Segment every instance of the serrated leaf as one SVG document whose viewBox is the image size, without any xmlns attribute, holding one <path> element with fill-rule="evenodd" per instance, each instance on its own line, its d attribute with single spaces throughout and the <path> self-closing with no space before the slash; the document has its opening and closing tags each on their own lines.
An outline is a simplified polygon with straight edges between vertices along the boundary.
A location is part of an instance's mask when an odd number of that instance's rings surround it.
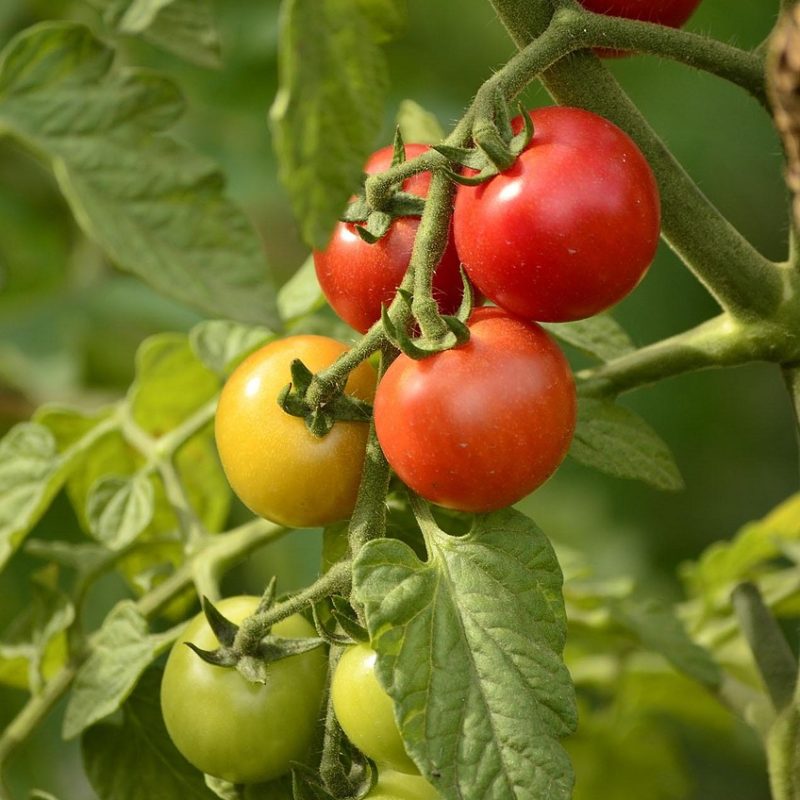
<svg viewBox="0 0 800 800">
<path fill-rule="evenodd" d="M 21 423 L 10 430 L 0 442 L 0 569 L 4 566 L 39 519 L 63 484 L 71 468 L 80 455 L 80 449 L 76 448 L 61 454 L 57 452 L 55 439 L 46 427 L 36 423 Z"/>
<path fill-rule="evenodd" d="M 677 615 L 667 606 L 651 599 L 628 598 L 621 601 L 613 602 L 610 607 L 612 615 L 616 622 L 631 631 L 645 647 L 662 655 L 680 672 L 712 689 L 717 689 L 722 679 L 721 670 L 708 651 L 693 642 L 688 635 Z"/>
<path fill-rule="evenodd" d="M 616 477 L 640 480 L 657 489 L 675 491 L 683 489 L 683 481 L 668 447 L 658 435 L 643 419 L 633 412 L 612 402 L 579 397 L 577 428 L 569 454 L 578 462 Z"/>
<path fill-rule="evenodd" d="M 532 522 L 512 508 L 479 517 L 466 537 L 454 538 L 439 531 L 428 534 L 431 561 L 422 563 L 408 546 L 395 540 L 374 540 L 364 547 L 354 564 L 354 588 L 363 605 L 372 643 L 378 654 L 376 672 L 395 703 L 396 715 L 408 751 L 445 800 L 505 800 L 537 797 L 568 800 L 573 781 L 571 765 L 557 738 L 575 730 L 576 719 L 574 692 L 561 656 L 566 634 L 561 572 L 550 543 Z"/>
<path fill-rule="evenodd" d="M 348 198 L 357 189 L 364 164 L 380 128 L 388 82 L 386 59 L 379 44 L 388 37 L 387 13 L 400 5 L 394 0 L 283 0 L 279 57 L 279 89 L 270 112 L 275 150 L 278 157 L 281 178 L 288 191 L 304 241 L 317 249 L 323 248 Z"/>
<path fill-rule="evenodd" d="M 623 328 L 608 314 L 599 314 L 587 319 L 563 323 L 538 323 L 554 336 L 583 352 L 604 362 L 609 361 L 633 351 L 636 347 Z"/>
<path fill-rule="evenodd" d="M 112 550 L 118 550 L 130 543 L 150 524 L 155 511 L 153 485 L 149 477 L 140 473 L 132 477 L 119 477 L 113 476 L 102 479 L 92 488 L 87 501 L 87 515 L 92 535 Z"/>
<path fill-rule="evenodd" d="M 277 337 L 275 333 L 266 328 L 259 326 L 249 326 L 226 320 L 210 320 L 198 324 L 189 332 L 189 343 L 194 354 L 205 366 L 221 377 L 226 377 L 238 363 L 253 351 Z M 280 307 L 280 294 L 278 301 Z"/>
<path fill-rule="evenodd" d="M 276 322 L 276 311 L 260 241 L 242 211 L 224 194 L 224 181 L 215 165 L 163 133 L 183 113 L 183 98 L 170 80 L 150 72 L 112 68 L 113 53 L 82 26 L 67 22 L 41 24 L 19 34 L 4 50 L 0 64 L 0 125 L 50 160 L 55 176 L 81 227 L 118 265 L 145 280 L 161 292 L 216 315 L 248 322 Z"/>
<path fill-rule="evenodd" d="M 140 35 L 147 41 L 188 61 L 206 67 L 217 67 L 221 65 L 219 36 L 214 23 L 211 0 L 117 0 L 108 4 L 105 20 L 121 34 Z"/>
<path fill-rule="evenodd" d="M 412 99 L 404 99 L 399 106 L 396 118 L 396 122 L 404 141 L 426 144 L 434 144 L 442 141 L 445 136 L 444 130 L 436 115 L 428 111 Z"/>
<path fill-rule="evenodd" d="M 151 669 L 144 673 L 135 690 L 123 707 L 123 721 L 121 725 L 101 724 L 90 728 L 84 735 L 81 742 L 84 767 L 92 787 L 102 800 L 215 800 L 215 795 L 206 787 L 201 773 L 189 764 L 179 753 L 169 737 L 162 718 L 159 699 L 161 670 Z"/>
<path fill-rule="evenodd" d="M 312 313 L 322 307 L 325 303 L 325 298 L 317 280 L 313 257 L 309 256 L 295 273 L 279 290 L 277 300 L 280 316 L 285 322 L 290 322 Z"/>
<path fill-rule="evenodd" d="M 146 621 L 132 601 L 122 601 L 114 607 L 92 638 L 90 655 L 78 671 L 67 706 L 63 723 L 63 735 L 65 739 L 73 738 L 98 721 L 118 710 L 133 690 L 140 677 L 153 661 L 173 643 L 179 631 L 174 630 L 151 636 Z"/>
</svg>

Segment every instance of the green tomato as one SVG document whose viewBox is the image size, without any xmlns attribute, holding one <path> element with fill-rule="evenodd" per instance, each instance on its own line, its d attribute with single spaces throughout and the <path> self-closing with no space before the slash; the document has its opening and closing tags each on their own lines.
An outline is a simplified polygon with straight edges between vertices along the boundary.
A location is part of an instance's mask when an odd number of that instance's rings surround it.
<svg viewBox="0 0 800 800">
<path fill-rule="evenodd" d="M 440 800 L 440 796 L 434 787 L 421 776 L 410 775 L 390 770 L 383 770 L 379 774 L 376 784 L 365 796 L 362 800 Z"/>
<path fill-rule="evenodd" d="M 161 687 L 161 707 L 167 730 L 175 745 L 188 761 L 205 773 L 235 783 L 255 783 L 270 780 L 288 772 L 291 761 L 302 760 L 310 746 L 319 715 L 327 665 L 326 653 L 320 648 L 270 663 L 267 669 L 267 684 L 250 683 L 236 669 L 219 667 L 205 662 L 183 643 L 189 641 L 205 651 L 217 648 L 218 642 L 202 613 L 191 621 L 169 655 Z M 238 623 L 255 611 L 260 600 L 256 597 L 239 596 L 221 600 L 216 607 L 229 620 Z M 274 625 L 272 631 L 275 635 L 294 638 L 315 636 L 314 628 L 302 616 L 294 615 Z"/>
<path fill-rule="evenodd" d="M 416 774 L 418 769 L 406 752 L 402 739 L 395 720 L 393 702 L 376 678 L 375 669 L 376 654 L 367 644 L 358 644 L 347 649 L 340 659 L 333 676 L 331 688 L 331 697 L 336 716 L 342 728 L 352 743 L 366 755 L 380 765 L 384 764 L 403 773 Z"/>
</svg>

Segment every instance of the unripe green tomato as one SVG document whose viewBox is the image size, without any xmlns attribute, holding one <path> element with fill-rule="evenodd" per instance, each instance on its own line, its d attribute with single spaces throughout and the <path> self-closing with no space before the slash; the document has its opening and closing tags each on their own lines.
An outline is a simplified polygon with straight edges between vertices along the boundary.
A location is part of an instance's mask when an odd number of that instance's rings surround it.
<svg viewBox="0 0 800 800">
<path fill-rule="evenodd" d="M 322 647 L 270 663 L 267 668 L 267 684 L 250 683 L 234 668 L 219 667 L 205 662 L 183 642 L 190 641 L 203 650 L 213 650 L 220 646 L 204 615 L 200 614 L 192 620 L 171 650 L 164 672 L 161 689 L 162 714 L 171 739 L 187 760 L 203 772 L 234 783 L 256 783 L 273 779 L 289 771 L 291 762 L 302 760 L 310 746 L 319 715 L 328 659 Z M 221 600 L 215 607 L 229 620 L 237 624 L 257 609 L 259 597 L 237 596 Z M 289 638 L 316 636 L 313 626 L 299 615 L 294 615 L 272 626 L 272 634 Z"/>
<path fill-rule="evenodd" d="M 367 644 L 359 644 L 346 649 L 337 666 L 331 683 L 331 697 L 336 716 L 343 730 L 353 744 L 376 763 L 404 773 L 418 774 L 418 769 L 407 753 L 395 720 L 393 702 L 379 682 L 375 673 L 376 654 Z"/>
<path fill-rule="evenodd" d="M 432 785 L 421 776 L 411 775 L 389 770 L 382 770 L 375 785 L 362 800 L 440 800 L 440 795 Z"/>
</svg>

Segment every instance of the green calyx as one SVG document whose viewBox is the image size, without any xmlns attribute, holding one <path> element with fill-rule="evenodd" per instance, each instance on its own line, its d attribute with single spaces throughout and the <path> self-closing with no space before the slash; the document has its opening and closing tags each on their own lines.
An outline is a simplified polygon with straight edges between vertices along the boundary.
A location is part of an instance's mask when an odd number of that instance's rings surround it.
<svg viewBox="0 0 800 800">
<path fill-rule="evenodd" d="M 463 185 L 478 185 L 511 167 L 519 156 L 528 146 L 533 137 L 534 131 L 532 120 L 522 105 L 517 106 L 523 125 L 522 129 L 518 134 L 513 132 L 508 106 L 501 92 L 493 92 L 490 102 L 477 104 L 480 108 L 472 127 L 472 137 L 475 147 L 455 147 L 444 145 L 434 146 L 434 149 L 446 157 L 451 164 L 477 171 L 476 175 L 464 175 L 461 170 L 449 169 L 448 174 L 453 181 Z"/>
<path fill-rule="evenodd" d="M 337 421 L 349 421 L 366 422 L 370 420 L 372 410 L 370 405 L 354 397 L 344 394 L 343 385 L 334 385 L 331 391 L 321 393 L 316 390 L 313 402 L 309 397 L 309 390 L 313 384 L 315 376 L 298 358 L 291 363 L 292 382 L 286 385 L 280 393 L 277 402 L 287 414 L 303 418 L 309 431 L 316 437 L 321 438 L 328 434 Z"/>
</svg>

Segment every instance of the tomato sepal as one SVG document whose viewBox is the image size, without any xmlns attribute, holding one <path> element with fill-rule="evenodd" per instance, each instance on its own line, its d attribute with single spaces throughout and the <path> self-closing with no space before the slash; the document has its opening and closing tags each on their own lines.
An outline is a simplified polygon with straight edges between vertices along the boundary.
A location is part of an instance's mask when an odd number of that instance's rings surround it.
<svg viewBox="0 0 800 800">
<path fill-rule="evenodd" d="M 288 414 L 303 419 L 308 430 L 317 438 L 322 438 L 329 433 L 337 421 L 368 422 L 371 417 L 372 408 L 370 404 L 346 393 L 340 389 L 330 397 L 325 397 L 321 402 L 314 404 L 307 401 L 306 397 L 315 375 L 298 359 L 294 359 L 290 367 L 292 382 L 282 388 L 277 397 L 277 402 L 281 409 Z"/>
</svg>

